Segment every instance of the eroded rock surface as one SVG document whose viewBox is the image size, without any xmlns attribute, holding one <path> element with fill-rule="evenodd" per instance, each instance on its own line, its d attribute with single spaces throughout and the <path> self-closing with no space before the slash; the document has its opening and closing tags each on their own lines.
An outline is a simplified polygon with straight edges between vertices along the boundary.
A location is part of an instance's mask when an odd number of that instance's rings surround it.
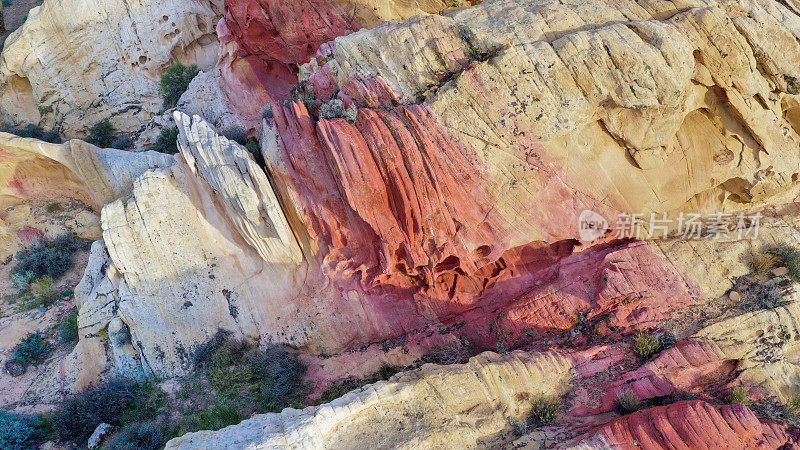
<svg viewBox="0 0 800 450">
<path fill-rule="evenodd" d="M 118 131 L 139 132 L 162 110 L 162 96 L 159 84 L 160 75 L 167 66 L 177 60 L 187 63 L 196 63 L 203 69 L 209 69 L 217 63 L 219 47 L 215 31 L 222 9 L 222 2 L 194 1 L 161 1 L 129 2 L 125 0 L 106 1 L 100 4 L 72 1 L 47 1 L 30 11 L 24 24 L 7 38 L 0 62 L 0 118 L 8 124 L 27 123 L 41 124 L 45 128 L 58 128 L 68 137 L 81 137 L 90 126 L 108 117 Z"/>
</svg>

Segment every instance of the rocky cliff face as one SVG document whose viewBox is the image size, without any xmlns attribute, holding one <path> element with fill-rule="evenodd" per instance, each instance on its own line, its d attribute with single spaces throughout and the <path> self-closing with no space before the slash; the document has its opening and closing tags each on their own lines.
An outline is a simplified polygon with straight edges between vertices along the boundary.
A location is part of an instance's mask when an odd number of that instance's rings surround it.
<svg viewBox="0 0 800 450">
<path fill-rule="evenodd" d="M 118 131 L 139 132 L 163 109 L 158 77 L 166 67 L 176 60 L 198 64 L 203 70 L 215 66 L 218 56 L 218 44 L 215 27 L 222 9 L 222 2 L 192 1 L 161 1 L 129 2 L 120 0 L 95 4 L 78 1 L 56 2 L 48 1 L 28 13 L 28 20 L 6 40 L 0 63 L 0 119 L 9 124 L 26 123 L 40 124 L 46 128 L 59 128 L 67 137 L 80 137 L 93 124 L 109 117 Z"/>
<path fill-rule="evenodd" d="M 178 107 L 172 118 L 179 130 L 177 156 L 112 153 L 75 141 L 57 147 L 0 136 L 0 147 L 14 163 L 0 174 L 7 192 L 26 193 L 26 171 L 76 187 L 100 212 L 102 239 L 94 243 L 86 272 L 76 291 L 82 351 L 106 355 L 99 372 L 148 379 L 188 375 L 197 349 L 221 328 L 253 342 L 290 344 L 313 366 L 307 378 L 323 386 L 338 377 L 367 375 L 384 363 L 407 365 L 440 342 L 471 342 L 475 349 L 525 349 L 506 356 L 485 352 L 462 365 L 422 367 L 322 406 L 256 417 L 223 431 L 190 434 L 171 442 L 169 447 L 264 446 L 350 447 L 356 444 L 414 446 L 572 445 L 582 449 L 633 445 L 711 447 L 722 441 L 739 448 L 797 446 L 797 430 L 742 405 L 717 406 L 720 393 L 734 384 L 750 385 L 760 398 L 786 402 L 796 393 L 797 299 L 789 270 L 753 274 L 747 259 L 765 243 L 798 243 L 798 229 L 800 18 L 793 6 L 771 0 L 672 2 L 626 0 L 572 4 L 542 0 L 499 0 L 482 2 L 279 2 L 229 1 L 215 31 L 220 43 L 220 63 L 194 80 Z M 611 228 L 620 213 L 676 219 L 683 213 L 713 214 L 760 214 L 760 234 L 757 240 L 727 228 L 718 236 L 664 237 L 678 221 L 662 230 L 644 225 L 638 237 L 616 236 Z M 564 395 L 566 423 L 513 437 L 509 419 L 524 417 L 537 394 Z M 652 329 L 670 330 L 677 342 L 644 364 L 633 364 L 630 335 Z M 739 302 L 744 294 L 785 287 L 781 302 L 765 307 Z M 589 209 L 609 222 L 592 241 L 579 232 L 579 218 Z M 259 150 L 249 149 L 221 135 L 231 123 L 259 137 Z M 626 391 L 646 403 L 641 412 L 614 419 L 614 406 Z M 33 25 L 11 37 L 3 58 L 14 56 L 15 42 L 35 32 Z M 444 10 L 446 6 L 470 6 L 378 24 L 384 19 Z"/>
</svg>

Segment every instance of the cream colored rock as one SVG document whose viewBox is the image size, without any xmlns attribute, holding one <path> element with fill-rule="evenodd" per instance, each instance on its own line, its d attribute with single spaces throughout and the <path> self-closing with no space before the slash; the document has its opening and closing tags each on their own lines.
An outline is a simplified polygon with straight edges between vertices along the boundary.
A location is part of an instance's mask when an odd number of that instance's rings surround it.
<svg viewBox="0 0 800 450">
<path fill-rule="evenodd" d="M 425 365 L 420 369 L 399 374 L 389 380 L 376 383 L 350 393 L 330 403 L 301 410 L 285 409 L 282 413 L 257 415 L 237 425 L 218 431 L 204 431 L 186 434 L 167 443 L 167 449 L 216 448 L 294 448 L 317 449 L 360 448 L 462 448 L 491 447 L 502 442 L 510 430 L 508 419 L 521 419 L 529 413 L 532 398 L 538 395 L 558 396 L 565 392 L 572 377 L 570 361 L 556 353 L 527 353 L 518 351 L 505 356 L 487 352 L 472 358 L 467 364 L 444 366 Z"/>
<path fill-rule="evenodd" d="M 795 81 L 798 75 L 797 15 L 772 0 L 673 3 L 614 0 L 584 4 L 541 0 L 487 2 L 442 16 L 423 16 L 338 38 L 333 49 L 301 69 L 301 78 L 308 79 L 325 64 L 340 87 L 349 77 L 380 76 L 409 96 L 422 100 L 459 137 L 477 151 L 478 164 L 489 173 L 487 187 L 498 211 L 509 223 L 510 245 L 557 238 L 586 208 L 613 215 L 621 211 L 632 213 L 733 211 L 788 201 L 796 198 L 799 160 L 796 150 L 800 142 Z"/>
<path fill-rule="evenodd" d="M 115 0 L 93 3 L 80 0 L 48 1 L 30 11 L 24 24 L 7 38 L 0 60 L 0 118 L 7 123 L 35 123 L 50 128 L 57 126 L 69 137 L 81 137 L 88 127 L 107 117 L 119 131 L 138 132 L 162 109 L 162 96 L 159 85 L 159 76 L 168 65 L 177 60 L 187 63 L 196 63 L 206 71 L 216 63 L 218 56 L 218 42 L 214 29 L 222 11 L 222 2 L 156 0 L 140 2 Z"/>
<path fill-rule="evenodd" d="M 173 164 L 173 156 L 151 151 L 138 153 L 114 149 L 103 149 L 79 140 L 71 140 L 63 144 L 54 144 L 28 138 L 23 138 L 7 133 L 0 133 L 0 151 L 9 156 L 7 165 L 0 167 L 0 180 L 5 180 L 3 192 L 6 196 L 9 185 L 13 186 L 15 177 L 24 179 L 34 177 L 28 167 L 40 165 L 39 171 L 44 172 L 51 170 L 54 178 L 63 177 L 83 184 L 91 196 L 95 207 L 100 207 L 130 193 L 134 180 L 146 170 L 157 167 L 166 167 Z"/>
</svg>

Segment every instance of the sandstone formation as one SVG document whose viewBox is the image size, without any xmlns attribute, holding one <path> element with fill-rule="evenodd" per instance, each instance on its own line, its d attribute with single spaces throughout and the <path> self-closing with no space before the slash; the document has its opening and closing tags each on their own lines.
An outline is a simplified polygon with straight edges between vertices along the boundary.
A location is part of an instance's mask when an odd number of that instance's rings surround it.
<svg viewBox="0 0 800 450">
<path fill-rule="evenodd" d="M 486 353 L 472 358 L 468 364 L 445 366 L 424 366 L 421 370 L 403 373 L 392 378 L 350 393 L 328 404 L 298 411 L 287 409 L 283 413 L 259 415 L 219 432 L 204 431 L 187 434 L 168 443 L 166 447 L 180 449 L 229 447 L 246 448 L 257 446 L 263 448 L 289 447 L 294 448 L 354 448 L 391 446 L 401 448 L 458 448 L 496 445 L 503 442 L 501 432 L 509 428 L 508 419 L 526 416 L 530 408 L 530 399 L 538 395 L 563 392 L 571 377 L 569 360 L 555 353 L 529 354 L 519 352 L 508 356 Z M 424 416 L 424 425 L 419 421 Z"/>
<path fill-rule="evenodd" d="M 47 1 L 30 11 L 24 24 L 7 38 L 0 62 L 0 120 L 8 124 L 29 123 L 40 124 L 46 128 L 59 128 L 67 137 L 80 137 L 92 125 L 108 117 L 118 130 L 128 132 L 143 131 L 147 123 L 162 110 L 162 96 L 159 85 L 159 76 L 166 67 L 175 61 L 198 64 L 203 70 L 213 67 L 218 60 L 218 41 L 214 31 L 222 9 L 222 2 L 192 1 L 159 1 L 129 2 L 125 0 L 106 1 L 99 4 L 72 0 L 63 2 Z"/>
</svg>

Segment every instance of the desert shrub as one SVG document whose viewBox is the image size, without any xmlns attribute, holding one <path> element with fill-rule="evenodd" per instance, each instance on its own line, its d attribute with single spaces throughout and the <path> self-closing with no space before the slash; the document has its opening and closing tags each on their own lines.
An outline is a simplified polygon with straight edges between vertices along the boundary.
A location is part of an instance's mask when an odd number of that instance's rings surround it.
<svg viewBox="0 0 800 450">
<path fill-rule="evenodd" d="M 52 214 L 57 213 L 62 211 L 63 209 L 61 204 L 57 202 L 50 202 L 46 207 L 46 209 L 47 213 Z"/>
<path fill-rule="evenodd" d="M 73 311 L 61 322 L 57 326 L 59 337 L 62 342 L 69 343 L 75 342 L 79 339 L 78 326 L 78 311 Z"/>
<path fill-rule="evenodd" d="M 42 440 L 48 434 L 47 420 L 42 416 L 15 414 L 0 410 L 0 448 L 11 450 L 20 450 L 24 449 L 35 448 L 37 443 Z"/>
<path fill-rule="evenodd" d="M 11 127 L 3 126 L 0 131 L 11 133 L 20 137 L 33 138 L 52 143 L 62 143 L 59 135 L 55 130 L 48 131 L 44 131 L 40 126 L 30 123 L 20 127 Z"/>
<path fill-rule="evenodd" d="M 290 353 L 281 346 L 271 346 L 261 351 L 249 352 L 247 360 L 247 364 L 258 383 L 258 394 L 261 404 L 265 406 L 267 410 L 278 411 L 284 407 L 302 400 L 304 383 L 303 379 L 306 369 L 295 354 Z"/>
<path fill-rule="evenodd" d="M 115 140 L 111 144 L 111 148 L 118 149 L 128 149 L 134 146 L 134 140 L 130 137 L 124 136 L 126 137 L 121 137 Z"/>
<path fill-rule="evenodd" d="M 112 145 L 118 138 L 116 131 L 111 123 L 108 119 L 106 119 L 90 127 L 89 132 L 85 140 L 94 145 L 103 148 L 107 148 L 112 147 Z"/>
<path fill-rule="evenodd" d="M 247 131 L 240 127 L 234 126 L 229 128 L 222 133 L 227 139 L 237 142 L 241 145 L 245 145 L 248 139 Z"/>
<path fill-rule="evenodd" d="M 11 272 L 15 274 L 22 274 L 30 280 L 37 278 L 50 277 L 55 281 L 59 278 L 73 266 L 72 256 L 75 251 L 86 247 L 86 242 L 71 235 L 63 235 L 55 238 L 45 238 L 35 245 L 16 253 L 17 264 Z"/>
<path fill-rule="evenodd" d="M 31 271 L 21 271 L 20 273 L 11 273 L 12 286 L 14 290 L 19 291 L 26 290 L 30 284 L 31 281 L 35 278 L 35 274 Z"/>
<path fill-rule="evenodd" d="M 34 435 L 35 429 L 29 417 L 8 413 L 4 411 L 0 411 L 0 448 L 13 450 L 20 449 L 25 449 L 30 446 Z"/>
<path fill-rule="evenodd" d="M 41 301 L 43 306 L 48 306 L 54 302 L 60 297 L 60 293 L 52 279 L 49 276 L 32 280 L 30 284 L 30 291 Z"/>
<path fill-rule="evenodd" d="M 9 7 L 13 5 L 13 1 L 11 0 L 2 0 L 2 3 L 3 7 Z"/>
<path fill-rule="evenodd" d="M 268 105 L 265 105 L 261 112 L 261 117 L 265 119 L 270 119 L 274 117 L 272 106 L 271 104 L 266 104 Z"/>
<path fill-rule="evenodd" d="M 161 428 L 152 423 L 132 423 L 124 427 L 109 440 L 107 448 L 117 450 L 155 450 L 161 448 L 165 441 Z"/>
<path fill-rule="evenodd" d="M 792 414 L 796 414 L 800 413 L 800 394 L 795 394 L 788 399 L 784 406 L 784 408 L 788 413 Z"/>
<path fill-rule="evenodd" d="M 762 275 L 769 274 L 770 271 L 777 267 L 780 263 L 780 256 L 771 251 L 763 250 L 752 252 L 749 257 L 748 264 L 753 273 L 757 275 Z"/>
<path fill-rule="evenodd" d="M 215 430 L 223 428 L 227 426 L 239 423 L 246 418 L 241 414 L 239 406 L 222 401 L 214 405 L 209 409 L 198 414 L 198 423 L 199 429 L 206 430 Z"/>
<path fill-rule="evenodd" d="M 449 344 L 433 347 L 430 352 L 422 357 L 422 362 L 427 363 L 431 363 L 443 365 L 456 364 L 462 363 L 467 359 L 468 353 L 464 346 L 459 342 L 454 342 Z"/>
<path fill-rule="evenodd" d="M 171 128 L 162 128 L 155 144 L 149 149 L 152 150 L 167 154 L 176 154 L 178 151 L 177 141 L 179 133 L 177 127 L 173 127 Z"/>
<path fill-rule="evenodd" d="M 790 303 L 785 297 L 791 289 L 791 283 L 785 279 L 779 279 L 773 280 L 763 284 L 753 283 L 749 285 L 741 291 L 742 295 L 742 300 L 741 304 L 742 308 L 748 311 L 764 310 L 773 309 Z"/>
<path fill-rule="evenodd" d="M 532 399 L 532 408 L 528 420 L 529 424 L 534 427 L 539 427 L 551 424 L 555 421 L 557 415 L 560 408 L 560 403 L 556 400 L 542 396 Z"/>
<path fill-rule="evenodd" d="M 270 346 L 262 350 L 253 349 L 245 342 L 231 338 L 231 333 L 220 329 L 209 342 L 199 347 L 195 352 L 195 365 L 205 371 L 214 389 L 222 396 L 233 402 L 237 402 L 244 408 L 255 408 L 262 411 L 279 411 L 287 406 L 299 404 L 305 397 L 305 386 L 303 380 L 306 368 L 295 355 L 280 346 Z"/>
<path fill-rule="evenodd" d="M 510 425 L 515 436 L 522 436 L 528 434 L 529 430 L 528 424 L 515 418 L 508 419 L 509 426 Z"/>
<path fill-rule="evenodd" d="M 175 107 L 181 96 L 187 89 L 191 81 L 199 72 L 198 66 L 194 65 L 186 66 L 179 61 L 167 68 L 167 69 L 161 77 L 161 86 L 163 93 L 163 106 L 168 109 Z"/>
<path fill-rule="evenodd" d="M 748 389 L 742 386 L 734 386 L 729 388 L 727 394 L 726 392 L 725 400 L 728 404 L 732 404 L 739 403 L 745 404 L 749 402 L 749 394 Z"/>
<path fill-rule="evenodd" d="M 23 15 L 22 20 L 23 23 L 27 21 L 28 17 L 28 14 L 24 14 L 26 15 Z"/>
<path fill-rule="evenodd" d="M 335 98 L 321 105 L 319 109 L 319 117 L 325 119 L 344 118 L 352 123 L 355 122 L 357 115 L 357 108 L 354 103 L 349 107 L 345 108 L 343 101 L 337 98 Z"/>
<path fill-rule="evenodd" d="M 627 414 L 636 411 L 640 405 L 640 401 L 637 395 L 633 391 L 629 390 L 625 390 L 617 396 L 617 408 L 619 412 L 623 414 Z"/>
<path fill-rule="evenodd" d="M 11 350 L 11 360 L 18 362 L 23 365 L 26 366 L 40 362 L 46 358 L 52 350 L 52 346 L 45 340 L 41 333 L 37 332 L 30 332 Z"/>
<path fill-rule="evenodd" d="M 662 345 L 659 336 L 652 333 L 639 332 L 634 336 L 633 349 L 638 356 L 644 359 L 648 359 L 660 351 Z"/>
<path fill-rule="evenodd" d="M 360 388 L 368 384 L 371 384 L 383 380 L 387 380 L 400 371 L 402 368 L 385 364 L 379 368 L 379 370 L 370 376 L 362 379 L 352 377 L 344 379 L 332 384 L 323 391 L 320 397 L 314 404 L 322 404 L 327 403 L 341 397 L 349 392 Z"/>
<path fill-rule="evenodd" d="M 130 380 L 118 378 L 107 381 L 96 386 L 91 386 L 84 391 L 73 396 L 59 406 L 54 415 L 54 423 L 57 434 L 63 440 L 79 443 L 85 443 L 99 424 L 103 422 L 119 426 L 124 415 L 137 408 L 137 403 L 141 401 L 137 384 Z M 148 417 L 141 417 L 145 421 Z"/>
</svg>

